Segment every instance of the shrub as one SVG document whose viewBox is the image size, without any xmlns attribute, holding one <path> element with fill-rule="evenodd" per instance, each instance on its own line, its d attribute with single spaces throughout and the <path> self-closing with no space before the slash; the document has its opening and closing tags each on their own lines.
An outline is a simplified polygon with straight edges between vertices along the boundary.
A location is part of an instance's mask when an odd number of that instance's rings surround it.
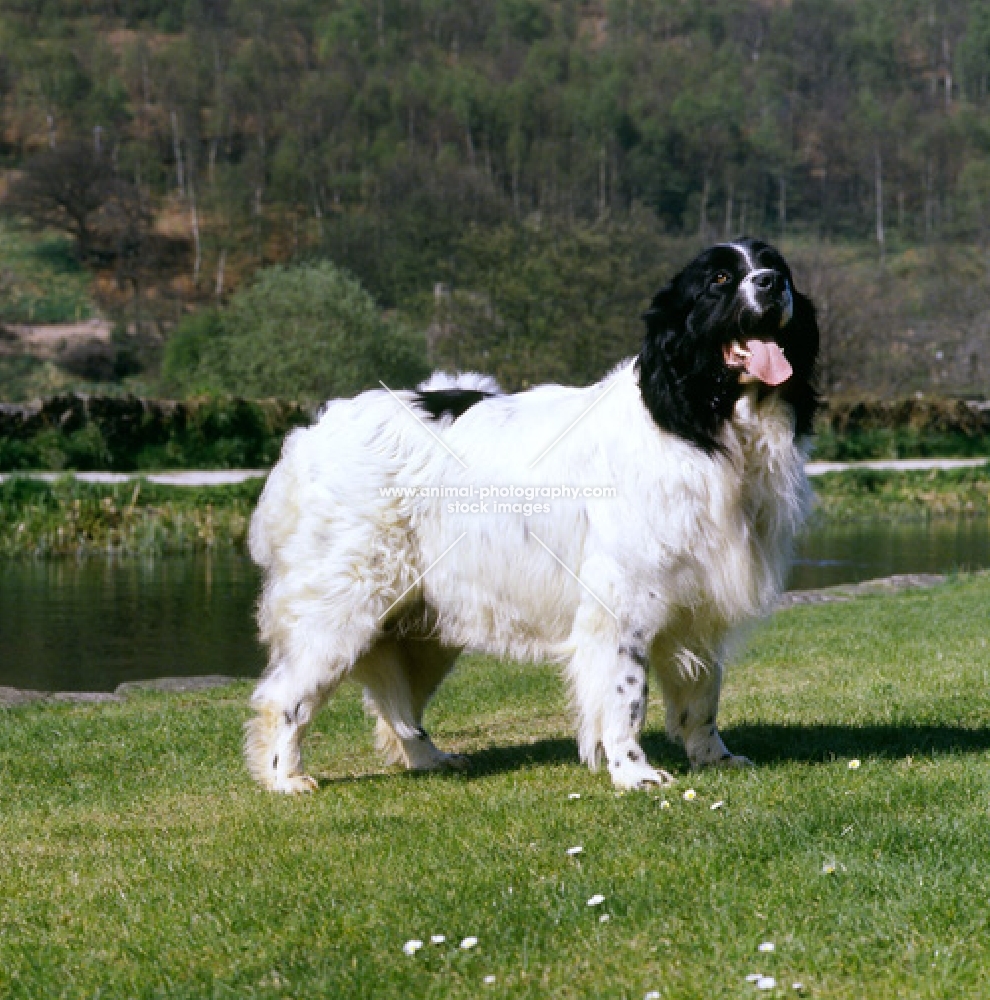
<svg viewBox="0 0 990 1000">
<path fill-rule="evenodd" d="M 251 285 L 236 294 L 226 310 L 203 313 L 182 323 L 166 349 L 163 373 L 168 388 L 185 392 L 226 392 L 253 398 L 273 397 L 312 401 L 349 395 L 377 385 L 380 379 L 390 386 L 410 386 L 428 374 L 425 338 L 394 319 L 385 318 L 359 283 L 328 262 L 288 267 L 276 266 L 260 271 Z"/>
</svg>

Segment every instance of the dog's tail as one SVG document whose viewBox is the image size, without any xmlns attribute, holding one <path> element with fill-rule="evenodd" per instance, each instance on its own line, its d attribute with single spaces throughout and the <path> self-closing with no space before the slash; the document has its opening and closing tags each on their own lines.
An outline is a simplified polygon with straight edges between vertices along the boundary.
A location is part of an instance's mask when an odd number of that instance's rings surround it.
<svg viewBox="0 0 990 1000">
<path fill-rule="evenodd" d="M 460 391 L 477 392 L 489 396 L 496 396 L 505 394 L 495 378 L 489 375 L 475 372 L 465 372 L 452 374 L 438 370 L 433 373 L 430 378 L 418 385 L 416 390 L 420 393 Z"/>
</svg>

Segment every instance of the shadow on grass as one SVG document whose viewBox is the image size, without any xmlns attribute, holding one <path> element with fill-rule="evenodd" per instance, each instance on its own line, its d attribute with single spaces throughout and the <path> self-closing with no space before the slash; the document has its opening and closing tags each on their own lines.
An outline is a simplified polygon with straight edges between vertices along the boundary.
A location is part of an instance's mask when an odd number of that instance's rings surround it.
<svg viewBox="0 0 990 1000">
<path fill-rule="evenodd" d="M 990 750 L 990 729 L 940 725 L 796 725 L 761 723 L 736 725 L 722 732 L 732 752 L 750 757 L 757 766 L 781 762 L 826 762 L 834 757 L 897 757 L 955 753 L 975 753 Z M 577 744 L 573 739 L 554 738 L 515 745 L 495 746 L 468 754 L 470 776 L 477 777 L 543 765 L 578 764 Z M 675 772 L 687 770 L 687 760 L 683 750 L 673 744 L 659 730 L 644 733 L 641 743 L 653 764 Z"/>
<path fill-rule="evenodd" d="M 990 728 L 969 728 L 961 726 L 913 724 L 891 725 L 853 725 L 831 724 L 810 725 L 758 723 L 737 725 L 723 732 L 726 743 L 735 752 L 749 757 L 757 764 L 775 762 L 825 762 L 834 757 L 896 757 L 959 753 L 975 753 L 990 750 Z"/>
</svg>

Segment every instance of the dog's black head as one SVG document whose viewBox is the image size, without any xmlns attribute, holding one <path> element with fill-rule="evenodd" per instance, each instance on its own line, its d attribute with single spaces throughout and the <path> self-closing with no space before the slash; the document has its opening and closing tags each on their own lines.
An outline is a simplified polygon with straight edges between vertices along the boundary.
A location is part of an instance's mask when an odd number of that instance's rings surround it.
<svg viewBox="0 0 990 1000">
<path fill-rule="evenodd" d="M 796 435 L 810 434 L 818 398 L 813 383 L 820 340 L 812 301 L 795 290 L 791 273 L 781 254 L 769 244 L 749 238 L 706 249 L 657 294 L 644 317 L 648 331 L 638 360 L 639 380 L 644 401 L 658 425 L 681 436 L 710 453 L 718 449 L 718 434 L 723 422 L 729 418 L 746 382 L 760 382 L 760 392 L 778 392 L 794 409 Z"/>
</svg>

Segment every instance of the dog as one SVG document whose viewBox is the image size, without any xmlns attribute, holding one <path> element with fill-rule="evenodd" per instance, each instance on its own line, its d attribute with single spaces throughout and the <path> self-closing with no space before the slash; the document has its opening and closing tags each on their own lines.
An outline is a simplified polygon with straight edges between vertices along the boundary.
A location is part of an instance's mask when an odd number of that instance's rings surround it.
<svg viewBox="0 0 990 1000">
<path fill-rule="evenodd" d="M 386 759 L 415 770 L 463 766 L 464 759 L 438 750 L 422 725 L 424 708 L 463 650 L 562 664 L 574 706 L 580 758 L 594 770 L 604 764 L 618 789 L 639 789 L 671 783 L 673 776 L 650 765 L 640 745 L 651 672 L 658 678 L 665 701 L 667 734 L 685 748 L 690 767 L 747 765 L 748 759 L 729 753 L 715 725 L 725 657 L 746 624 L 770 612 L 782 588 L 794 537 L 808 511 L 810 494 L 804 467 L 818 397 L 814 385 L 819 336 L 813 304 L 797 290 L 782 254 L 765 242 L 747 238 L 707 248 L 657 293 L 644 317 L 646 330 L 641 352 L 590 387 L 542 386 L 508 395 L 484 375 L 437 376 L 414 391 L 375 390 L 328 403 L 315 425 L 292 432 L 266 484 L 250 525 L 249 552 L 266 574 L 258 621 L 271 660 L 253 695 L 244 749 L 251 774 L 264 788 L 292 794 L 317 787 L 302 765 L 301 740 L 316 711 L 345 677 L 360 683 Z"/>
</svg>

